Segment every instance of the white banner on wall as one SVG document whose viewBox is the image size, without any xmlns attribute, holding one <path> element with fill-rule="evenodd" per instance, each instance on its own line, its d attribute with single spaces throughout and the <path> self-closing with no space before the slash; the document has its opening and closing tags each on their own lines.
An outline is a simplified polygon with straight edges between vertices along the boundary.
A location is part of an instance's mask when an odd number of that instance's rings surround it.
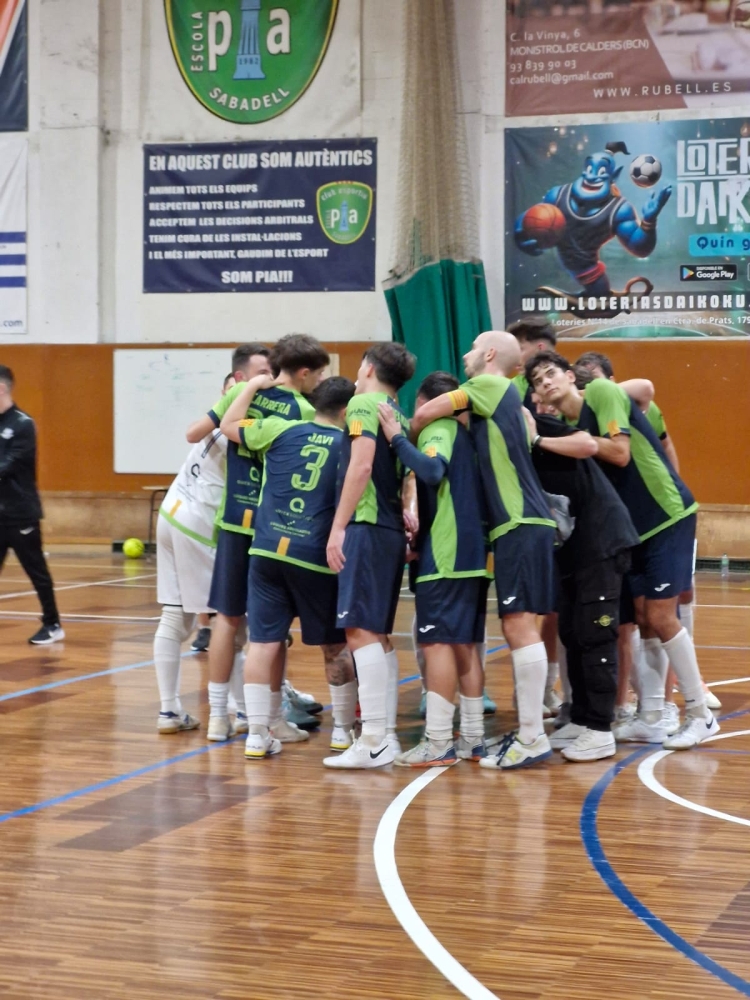
<svg viewBox="0 0 750 1000">
<path fill-rule="evenodd" d="M 0 334 L 27 334 L 27 273 L 26 232 L 27 142 L 25 138 L 11 137 L 0 137 Z"/>
</svg>

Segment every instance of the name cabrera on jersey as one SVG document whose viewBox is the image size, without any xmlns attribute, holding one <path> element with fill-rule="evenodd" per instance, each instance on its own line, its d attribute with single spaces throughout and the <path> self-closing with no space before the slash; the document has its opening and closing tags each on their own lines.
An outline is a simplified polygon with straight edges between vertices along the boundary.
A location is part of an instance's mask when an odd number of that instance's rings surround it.
<svg viewBox="0 0 750 1000">
<path fill-rule="evenodd" d="M 352 440 L 358 437 L 368 437 L 376 442 L 372 471 L 370 479 L 349 523 L 368 523 L 404 532 L 401 499 L 402 482 L 406 471 L 401 462 L 392 450 L 381 429 L 378 418 L 378 404 L 385 402 L 391 406 L 397 419 L 407 434 L 409 429 L 409 423 L 395 401 L 385 393 L 364 393 L 353 396 L 347 407 L 346 418 L 348 432 L 343 439 L 339 469 L 338 492 L 339 496 L 350 461 Z"/>
<path fill-rule="evenodd" d="M 470 431 L 479 457 L 479 467 L 489 518 L 489 539 L 493 541 L 521 524 L 538 524 L 555 528 L 545 496 L 531 461 L 528 432 L 521 408 L 521 399 L 516 388 L 509 379 L 498 375 L 483 374 L 474 377 L 449 394 L 455 411 L 470 409 L 472 413 Z"/>
<path fill-rule="evenodd" d="M 217 523 L 222 529 L 251 534 L 253 529 L 253 518 L 258 505 L 262 480 L 263 466 L 261 457 L 241 444 L 229 441 L 227 452 L 226 481 L 224 497 L 217 514 Z M 256 393 L 247 412 L 247 417 L 258 418 L 273 416 L 288 420 L 313 419 L 315 410 L 308 401 L 294 389 L 281 386 L 274 386 Z M 209 411 L 209 415 L 217 426 L 244 386 L 240 383 L 231 388 Z"/>
<path fill-rule="evenodd" d="M 417 543 L 416 583 L 445 578 L 450 579 L 485 576 L 487 556 L 483 523 L 484 519 L 477 454 L 468 432 L 455 418 L 441 418 L 426 426 L 419 435 L 417 449 L 431 458 L 439 458 L 445 466 L 444 477 L 437 486 L 429 485 L 417 476 L 417 491 L 420 528 Z"/>
<path fill-rule="evenodd" d="M 263 475 L 259 506 L 254 521 L 254 536 L 250 554 L 278 559 L 321 572 L 330 573 L 326 557 L 326 547 L 335 511 L 337 471 L 344 431 L 337 427 L 312 421 L 289 421 L 274 416 L 263 419 L 249 419 L 240 425 L 240 436 L 246 448 L 263 456 Z"/>
<path fill-rule="evenodd" d="M 227 442 L 219 430 L 215 430 L 191 448 L 186 459 L 172 483 L 161 505 L 160 514 L 181 531 L 208 545 L 215 546 L 214 525 L 217 511 L 221 502 L 225 481 Z"/>
<path fill-rule="evenodd" d="M 630 437 L 631 460 L 624 468 L 602 461 L 601 466 L 627 508 L 641 542 L 696 511 L 698 507 L 691 492 L 673 468 L 650 421 L 621 387 L 606 379 L 595 379 L 586 387 L 583 407 L 576 425 L 594 435 L 611 438 L 621 433 Z"/>
</svg>

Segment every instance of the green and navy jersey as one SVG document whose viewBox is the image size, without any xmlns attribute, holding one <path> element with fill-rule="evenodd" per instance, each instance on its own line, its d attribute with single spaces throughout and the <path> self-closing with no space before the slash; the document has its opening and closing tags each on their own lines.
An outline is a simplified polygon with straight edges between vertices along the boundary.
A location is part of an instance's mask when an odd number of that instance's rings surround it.
<svg viewBox="0 0 750 1000">
<path fill-rule="evenodd" d="M 245 449 L 260 456 L 263 463 L 263 477 L 259 503 L 254 519 L 254 536 L 250 554 L 277 559 L 320 572 L 332 573 L 327 564 L 326 549 L 335 511 L 337 472 L 344 431 L 337 427 L 314 421 L 291 421 L 275 416 L 262 419 L 248 419 L 240 424 L 240 436 Z"/>
<path fill-rule="evenodd" d="M 417 544 L 418 555 L 416 583 L 445 578 L 449 579 L 484 576 L 487 564 L 480 477 L 476 451 L 466 428 L 453 418 L 441 418 L 424 428 L 418 438 L 417 449 L 430 458 L 437 458 L 444 465 L 444 475 L 437 486 L 428 484 L 417 475 L 417 492 L 420 529 Z"/>
<path fill-rule="evenodd" d="M 479 467 L 489 518 L 489 539 L 493 541 L 521 524 L 539 524 L 555 528 L 545 496 L 531 461 L 528 431 L 521 409 L 522 404 L 518 391 L 509 379 L 499 375 L 481 374 L 473 378 L 449 394 L 455 410 L 471 409 L 471 433 L 479 459 Z"/>
<path fill-rule="evenodd" d="M 664 418 L 662 412 L 655 402 L 651 401 L 646 412 L 646 418 L 659 439 L 663 441 L 668 435 Z"/>
<path fill-rule="evenodd" d="M 672 467 L 650 422 L 624 390 L 609 380 L 595 379 L 586 386 L 584 404 L 576 424 L 593 435 L 610 438 L 622 433 L 630 437 L 631 460 L 624 468 L 602 461 L 601 465 L 627 508 L 641 541 L 645 540 L 696 511 L 698 507 L 690 491 Z"/>
<path fill-rule="evenodd" d="M 534 414 L 536 413 L 536 404 L 532 401 L 533 390 L 524 373 L 519 373 L 510 380 L 515 386 L 518 392 L 524 406 Z"/>
<path fill-rule="evenodd" d="M 401 500 L 402 483 L 406 470 L 391 448 L 381 429 L 378 418 L 378 405 L 383 402 L 389 403 L 402 427 L 408 435 L 409 423 L 395 401 L 385 393 L 364 393 L 353 396 L 348 405 L 346 414 L 347 432 L 344 438 L 339 469 L 339 497 L 350 461 L 352 439 L 362 436 L 375 440 L 376 444 L 371 476 L 353 515 L 350 523 L 367 523 L 385 527 L 404 532 Z"/>
<path fill-rule="evenodd" d="M 253 519 L 259 500 L 263 468 L 262 458 L 242 445 L 230 441 L 227 450 L 227 472 L 225 493 L 217 514 L 217 525 L 226 530 L 249 534 L 253 532 Z M 276 416 L 286 420 L 308 420 L 314 418 L 314 407 L 296 390 L 283 386 L 274 386 L 256 393 L 247 412 L 248 417 Z M 209 411 L 209 415 L 217 426 L 238 394 L 242 391 L 243 385 L 239 383 L 227 392 Z"/>
</svg>

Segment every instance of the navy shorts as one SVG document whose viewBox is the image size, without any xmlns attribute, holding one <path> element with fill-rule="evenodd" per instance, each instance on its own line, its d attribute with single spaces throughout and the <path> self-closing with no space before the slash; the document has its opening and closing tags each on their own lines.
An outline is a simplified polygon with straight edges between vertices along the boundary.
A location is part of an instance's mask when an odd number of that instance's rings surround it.
<svg viewBox="0 0 750 1000">
<path fill-rule="evenodd" d="M 335 575 L 316 571 L 277 559 L 254 555 L 250 560 L 247 609 L 250 641 L 264 643 L 285 641 L 294 618 L 299 618 L 303 643 L 307 645 L 327 645 L 344 644 L 346 640 L 344 631 L 336 626 L 337 579 Z"/>
<path fill-rule="evenodd" d="M 417 640 L 419 644 L 443 643 L 448 644 L 460 644 L 483 643 L 485 639 L 486 604 L 489 580 L 485 577 L 471 577 L 456 579 L 441 579 L 419 582 L 416 587 Z"/>
<path fill-rule="evenodd" d="M 247 604 L 247 598 L 249 551 L 252 539 L 248 534 L 219 529 L 217 541 L 216 555 L 208 603 L 209 607 L 228 617 L 239 617 L 245 615 Z"/>
<path fill-rule="evenodd" d="M 364 523 L 347 525 L 343 549 L 346 562 L 338 577 L 337 625 L 346 629 L 358 628 L 378 634 L 389 635 L 392 631 L 399 598 L 405 560 L 406 542 L 402 532 L 387 528 Z"/>
<path fill-rule="evenodd" d="M 694 513 L 647 539 L 633 550 L 633 564 L 628 580 L 633 596 L 654 600 L 673 598 L 692 588 L 694 544 L 697 518 Z"/>
<path fill-rule="evenodd" d="M 521 524 L 493 541 L 494 572 L 498 604 L 498 613 L 501 618 L 507 614 L 524 612 L 542 615 L 556 611 L 556 568 L 554 556 L 555 529 L 544 525 Z"/>
</svg>

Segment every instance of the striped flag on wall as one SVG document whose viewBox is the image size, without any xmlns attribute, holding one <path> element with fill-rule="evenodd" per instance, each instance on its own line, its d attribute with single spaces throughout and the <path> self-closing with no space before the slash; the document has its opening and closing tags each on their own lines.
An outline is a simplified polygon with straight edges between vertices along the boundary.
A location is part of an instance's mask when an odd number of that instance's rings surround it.
<svg viewBox="0 0 750 1000">
<path fill-rule="evenodd" d="M 25 131 L 28 126 L 27 77 L 27 0 L 0 0 L 0 131 Z"/>
<path fill-rule="evenodd" d="M 26 214 L 27 142 L 25 137 L 0 136 L 0 338 L 5 334 L 23 334 L 27 332 L 27 292 Z"/>
</svg>

